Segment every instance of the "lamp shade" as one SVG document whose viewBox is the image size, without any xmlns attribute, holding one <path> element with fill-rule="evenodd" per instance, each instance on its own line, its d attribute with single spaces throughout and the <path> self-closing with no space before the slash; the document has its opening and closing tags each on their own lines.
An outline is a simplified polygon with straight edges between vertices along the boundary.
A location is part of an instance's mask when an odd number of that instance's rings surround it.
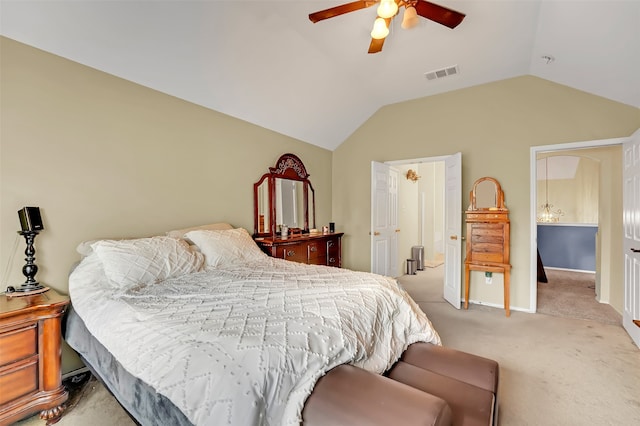
<svg viewBox="0 0 640 426">
<path fill-rule="evenodd" d="M 371 37 L 374 39 L 383 39 L 389 34 L 389 30 L 386 24 L 385 19 L 378 17 L 374 22 L 373 30 L 371 32 Z"/>
<path fill-rule="evenodd" d="M 381 0 L 380 4 L 377 9 L 377 13 L 379 17 L 384 18 L 390 18 L 396 15 L 398 11 L 398 6 L 394 0 Z"/>
<path fill-rule="evenodd" d="M 407 6 L 403 15 L 403 19 L 401 25 L 402 29 L 409 29 L 415 27 L 419 22 L 419 18 L 416 11 L 415 7 L 411 6 Z"/>
</svg>

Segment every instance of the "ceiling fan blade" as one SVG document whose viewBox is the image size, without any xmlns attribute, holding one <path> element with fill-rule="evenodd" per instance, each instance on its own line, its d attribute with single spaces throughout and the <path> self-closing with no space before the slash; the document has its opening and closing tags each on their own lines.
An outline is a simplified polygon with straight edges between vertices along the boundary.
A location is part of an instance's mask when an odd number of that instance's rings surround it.
<svg viewBox="0 0 640 426">
<path fill-rule="evenodd" d="M 460 24 L 466 15 L 448 8 L 423 0 L 417 0 L 415 6 L 417 14 L 423 17 L 448 27 L 453 29 Z"/>
<path fill-rule="evenodd" d="M 309 18 L 313 23 L 330 18 L 351 12 L 362 9 L 367 8 L 377 3 L 379 1 L 364 0 L 356 1 L 331 8 L 313 13 L 309 14 Z"/>
<path fill-rule="evenodd" d="M 380 39 L 376 39 L 372 38 L 371 41 L 368 52 L 369 54 L 376 53 L 380 52 L 382 50 L 385 39 L 386 38 Z"/>
<path fill-rule="evenodd" d="M 368 52 L 369 54 L 381 52 L 385 40 L 387 38 L 385 37 L 381 39 L 376 39 L 372 37 L 369 48 Z M 384 18 L 386 25 L 387 28 L 389 28 L 392 20 L 392 18 Z"/>
</svg>

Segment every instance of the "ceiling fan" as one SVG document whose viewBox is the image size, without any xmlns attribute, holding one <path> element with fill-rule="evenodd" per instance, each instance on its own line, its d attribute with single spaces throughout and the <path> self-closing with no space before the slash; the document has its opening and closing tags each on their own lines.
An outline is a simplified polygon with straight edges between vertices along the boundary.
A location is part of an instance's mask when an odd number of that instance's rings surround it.
<svg viewBox="0 0 640 426">
<path fill-rule="evenodd" d="M 377 11 L 378 16 L 375 21 L 371 34 L 372 38 L 369 48 L 368 53 L 377 53 L 381 51 L 386 37 L 389 33 L 389 26 L 391 21 L 399 12 L 400 7 L 405 7 L 402 24 L 402 28 L 408 29 L 418 24 L 420 16 L 453 29 L 461 23 L 465 16 L 464 14 L 430 2 L 425 0 L 361 0 L 344 4 L 324 10 L 309 14 L 309 18 L 313 23 L 369 7 L 379 3 Z"/>
</svg>

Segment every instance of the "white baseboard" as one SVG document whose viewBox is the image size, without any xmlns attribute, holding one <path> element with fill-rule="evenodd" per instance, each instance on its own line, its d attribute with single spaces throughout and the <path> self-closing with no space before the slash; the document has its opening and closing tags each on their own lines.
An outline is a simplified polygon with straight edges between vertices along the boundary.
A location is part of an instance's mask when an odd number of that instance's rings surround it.
<svg viewBox="0 0 640 426">
<path fill-rule="evenodd" d="M 594 274 L 597 272 L 595 271 L 587 270 L 569 269 L 565 268 L 553 267 L 544 266 L 544 269 L 555 270 L 573 272 L 586 273 L 590 273 Z"/>
</svg>

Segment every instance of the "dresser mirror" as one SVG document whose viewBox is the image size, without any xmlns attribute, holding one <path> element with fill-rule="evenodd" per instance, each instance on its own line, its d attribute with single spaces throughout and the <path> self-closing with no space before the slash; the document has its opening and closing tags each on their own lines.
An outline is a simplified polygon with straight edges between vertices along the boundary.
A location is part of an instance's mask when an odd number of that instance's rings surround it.
<svg viewBox="0 0 640 426">
<path fill-rule="evenodd" d="M 496 179 L 489 177 L 483 177 L 475 181 L 470 196 L 470 203 L 469 210 L 501 210 L 505 209 L 504 202 L 504 194 L 499 183 Z"/>
<path fill-rule="evenodd" d="M 259 237 L 276 236 L 283 225 L 292 230 L 299 230 L 303 233 L 308 233 L 310 228 L 315 228 L 315 195 L 314 190 L 305 167 L 301 160 L 293 154 L 284 154 L 277 161 L 275 167 L 270 167 L 269 172 L 264 174 L 259 181 L 254 184 L 254 236 Z"/>
</svg>

